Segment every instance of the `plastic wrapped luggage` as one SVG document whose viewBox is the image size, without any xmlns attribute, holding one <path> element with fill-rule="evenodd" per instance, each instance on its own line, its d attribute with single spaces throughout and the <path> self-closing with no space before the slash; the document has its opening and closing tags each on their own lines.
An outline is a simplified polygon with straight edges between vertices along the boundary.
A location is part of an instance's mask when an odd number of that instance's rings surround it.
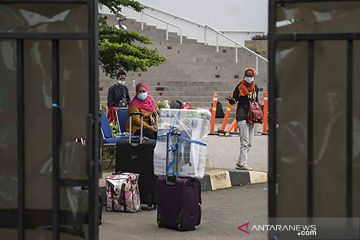
<svg viewBox="0 0 360 240">
<path fill-rule="evenodd" d="M 158 177 L 157 186 L 157 222 L 159 227 L 165 227 L 179 230 L 180 231 L 194 230 L 196 226 L 200 225 L 201 219 L 201 185 L 198 179 L 189 177 L 178 177 L 178 165 L 179 155 L 178 146 L 179 140 L 177 140 L 174 146 L 169 146 L 169 138 L 175 138 L 179 139 L 179 135 L 167 134 L 167 145 L 166 162 L 167 170 L 167 175 Z M 174 162 L 175 160 L 175 170 L 173 167 L 170 172 L 169 157 Z"/>
<path fill-rule="evenodd" d="M 158 137 L 154 154 L 154 171 L 155 175 L 166 175 L 166 163 L 165 165 L 166 157 L 166 134 L 173 130 L 171 128 L 177 128 L 180 135 L 179 138 L 179 158 L 178 162 L 179 166 L 179 176 L 186 177 L 190 177 L 203 178 L 205 171 L 205 166 L 207 154 L 207 145 L 204 141 L 210 130 L 210 118 L 211 116 L 209 111 L 205 109 L 195 109 L 191 110 L 181 109 L 161 109 L 158 125 Z"/>
</svg>

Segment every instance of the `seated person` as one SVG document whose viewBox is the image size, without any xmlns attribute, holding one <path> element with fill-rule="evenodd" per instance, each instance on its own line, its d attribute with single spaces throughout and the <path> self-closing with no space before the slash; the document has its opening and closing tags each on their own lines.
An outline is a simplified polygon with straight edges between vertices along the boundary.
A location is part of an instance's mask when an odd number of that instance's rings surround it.
<svg viewBox="0 0 360 240">
<path fill-rule="evenodd" d="M 148 92 L 148 85 L 143 82 L 136 84 L 136 95 L 130 103 L 128 108 L 129 116 L 126 126 L 127 132 L 130 132 L 129 129 L 130 114 L 135 112 L 139 112 L 143 113 L 144 118 L 143 129 L 143 136 L 146 138 L 153 139 L 157 139 L 157 109 L 157 105 L 154 100 L 152 96 Z M 140 135 L 141 118 L 137 115 L 133 116 L 131 133 L 134 135 Z"/>
</svg>

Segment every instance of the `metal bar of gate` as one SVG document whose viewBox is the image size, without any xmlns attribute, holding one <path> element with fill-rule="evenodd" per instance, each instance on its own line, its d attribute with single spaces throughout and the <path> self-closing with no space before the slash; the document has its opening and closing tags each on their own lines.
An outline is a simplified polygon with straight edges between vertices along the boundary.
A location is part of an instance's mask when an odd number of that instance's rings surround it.
<svg viewBox="0 0 360 240">
<path fill-rule="evenodd" d="M 98 77 L 98 55 L 97 51 L 98 35 L 98 26 L 97 22 L 98 16 L 98 6 L 97 1 L 89 1 L 88 30 L 89 37 L 88 44 L 88 51 L 89 57 L 88 61 L 89 83 L 89 90 L 88 88 L 89 96 L 89 105 L 87 120 L 87 135 L 88 139 L 87 144 L 87 158 L 86 160 L 88 164 L 89 175 L 89 240 L 99 240 L 99 228 L 98 189 L 99 161 L 100 155 L 99 157 L 98 134 L 99 131 L 98 124 L 99 88 Z"/>
<path fill-rule="evenodd" d="M 269 55 L 269 60 L 268 64 L 269 68 L 268 75 L 269 73 L 269 81 L 268 85 L 269 93 L 269 107 L 268 116 L 269 132 L 268 139 L 269 143 L 268 152 L 269 159 L 268 160 L 269 177 L 268 182 L 268 212 L 269 224 L 276 224 L 277 203 L 276 194 L 277 190 L 276 167 L 276 128 L 276 108 L 275 99 L 277 95 L 276 86 L 276 53 L 275 55 L 276 43 L 274 37 L 276 29 L 275 19 L 276 13 L 276 6 L 273 1 L 269 1 L 269 17 L 268 15 L 269 35 L 268 47 Z M 268 235 L 269 239 L 274 239 L 275 231 L 269 231 Z"/>
<path fill-rule="evenodd" d="M 24 79 L 24 40 L 19 38 L 16 42 L 17 68 L 17 116 L 18 114 L 17 123 L 18 132 L 17 135 L 17 140 L 18 174 L 18 240 L 25 240 L 25 177 L 25 112 Z"/>
<path fill-rule="evenodd" d="M 313 116 L 314 108 L 313 110 L 314 96 L 314 41 L 308 41 L 308 73 L 307 80 L 308 98 L 307 106 L 308 110 L 307 123 L 307 157 L 308 161 L 307 168 L 307 204 L 308 202 L 307 210 L 307 214 L 308 218 L 313 217 L 313 181 L 314 177 L 313 174 L 314 170 L 313 166 L 314 162 L 313 145 Z"/>
<path fill-rule="evenodd" d="M 346 90 L 347 100 L 346 107 L 347 105 L 346 112 L 346 120 L 347 124 L 346 135 L 346 157 L 347 161 L 346 168 L 346 172 L 347 176 L 346 181 L 346 216 L 350 218 L 353 216 L 353 190 L 352 192 L 353 184 L 352 182 L 353 178 L 353 136 L 353 41 L 349 40 L 347 43 L 347 86 Z"/>
<path fill-rule="evenodd" d="M 60 173 L 60 159 L 61 129 L 61 111 L 59 91 L 60 84 L 59 57 L 59 40 L 52 40 L 52 103 L 52 128 L 53 138 L 52 142 L 53 160 L 52 164 L 53 172 L 52 170 L 53 190 L 53 220 L 52 227 L 53 233 L 53 240 L 59 240 L 59 233 L 60 225 L 59 221 L 60 203 L 59 185 Z"/>
<path fill-rule="evenodd" d="M 17 1 L 11 0 L 1 0 L 0 3 L 3 4 L 3 3 L 10 4 L 14 4 L 23 3 L 27 4 L 46 3 L 58 3 L 56 4 L 65 3 L 81 3 L 83 4 L 89 2 L 89 0 L 15 0 Z"/>
<path fill-rule="evenodd" d="M 310 3 L 308 2 L 312 3 L 317 2 L 317 3 L 322 2 L 339 2 L 339 0 L 319 0 L 321 1 L 317 0 L 318 1 L 310 0 L 275 0 L 275 2 L 280 4 L 289 3 Z M 355 2 L 359 0 L 346 0 L 346 2 L 351 2 L 351 1 Z"/>
<path fill-rule="evenodd" d="M 269 184 L 268 199 L 269 203 L 268 214 L 270 218 L 276 217 L 276 119 L 276 106 L 275 102 L 276 94 L 276 67 L 275 62 L 276 56 L 275 52 L 276 46 L 276 41 L 274 38 L 276 26 L 275 25 L 275 12 L 276 10 L 275 5 L 271 0 L 269 3 L 269 39 L 268 43 L 269 57 L 269 83 L 268 87 L 269 91 L 269 109 L 268 113 L 269 135 L 269 146 L 268 150 L 269 160 L 268 164 L 269 172 Z"/>
<path fill-rule="evenodd" d="M 291 33 L 293 34 L 290 33 L 286 34 L 276 34 L 274 37 L 275 40 L 282 41 L 292 41 L 311 40 L 353 40 L 360 39 L 360 33 Z"/>
<path fill-rule="evenodd" d="M 76 40 L 85 39 L 89 39 L 90 35 L 87 33 L 43 33 L 23 32 L 25 33 L 17 32 L 0 32 L 0 39 L 12 39 L 10 40 L 17 39 L 72 39 Z"/>
</svg>

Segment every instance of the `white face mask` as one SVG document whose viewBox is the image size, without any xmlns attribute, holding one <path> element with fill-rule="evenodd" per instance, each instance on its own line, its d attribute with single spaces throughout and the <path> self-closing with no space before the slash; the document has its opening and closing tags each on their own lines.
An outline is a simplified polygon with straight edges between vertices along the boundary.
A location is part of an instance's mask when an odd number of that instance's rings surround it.
<svg viewBox="0 0 360 240">
<path fill-rule="evenodd" d="M 122 85 L 125 85 L 125 81 L 118 80 L 118 83 Z"/>
<path fill-rule="evenodd" d="M 145 93 L 141 93 L 137 94 L 137 98 L 140 100 L 145 100 L 147 98 L 148 94 L 146 91 Z"/>
<path fill-rule="evenodd" d="M 254 80 L 254 77 L 245 77 L 244 79 L 247 83 L 251 84 Z"/>
</svg>

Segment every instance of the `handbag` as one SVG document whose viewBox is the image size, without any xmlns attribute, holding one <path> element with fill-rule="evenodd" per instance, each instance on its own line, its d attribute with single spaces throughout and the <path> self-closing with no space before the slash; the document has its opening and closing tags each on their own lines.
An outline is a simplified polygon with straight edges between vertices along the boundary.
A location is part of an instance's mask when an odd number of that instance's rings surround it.
<svg viewBox="0 0 360 240">
<path fill-rule="evenodd" d="M 157 111 L 154 111 L 151 115 L 150 113 L 149 119 L 150 117 L 150 125 L 153 126 L 157 126 L 158 121 L 159 119 L 159 115 Z"/>
<path fill-rule="evenodd" d="M 248 114 L 246 120 L 247 123 L 258 123 L 262 124 L 263 122 L 263 112 L 260 103 L 257 101 L 255 101 L 249 100 L 249 109 Z"/>
<path fill-rule="evenodd" d="M 141 211 L 140 195 L 139 191 L 138 182 L 139 174 L 127 173 L 121 173 L 119 174 L 115 173 L 106 177 L 106 197 L 107 195 L 106 210 L 109 211 L 118 212 L 122 211 L 123 212 L 137 212 Z"/>
<path fill-rule="evenodd" d="M 125 99 L 121 99 L 117 105 L 118 108 L 125 108 L 129 105 L 127 105 L 127 101 Z"/>
<path fill-rule="evenodd" d="M 122 97 L 117 104 L 117 107 L 121 108 L 125 108 L 128 107 L 128 104 L 126 96 L 126 91 L 124 87 L 122 86 L 120 86 L 120 84 L 115 85 L 117 86 L 122 93 Z"/>
</svg>

